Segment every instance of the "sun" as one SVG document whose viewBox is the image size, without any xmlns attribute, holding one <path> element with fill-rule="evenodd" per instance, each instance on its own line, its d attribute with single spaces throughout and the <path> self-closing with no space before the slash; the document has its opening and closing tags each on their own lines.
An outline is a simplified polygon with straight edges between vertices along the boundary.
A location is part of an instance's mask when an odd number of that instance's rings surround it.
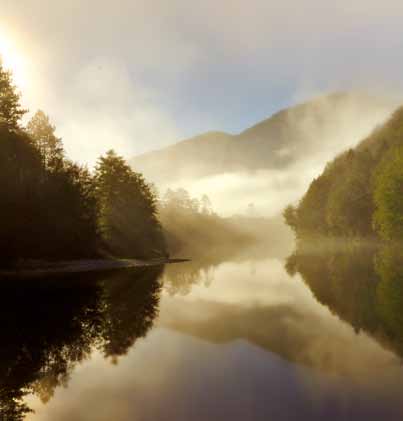
<svg viewBox="0 0 403 421">
<path fill-rule="evenodd" d="M 4 68 L 11 71 L 13 76 L 13 80 L 15 84 L 19 89 L 23 89 L 26 85 L 25 70 L 25 65 L 23 57 L 19 52 L 17 46 L 12 42 L 11 37 L 7 37 L 7 35 L 0 30 L 0 57 Z"/>
</svg>

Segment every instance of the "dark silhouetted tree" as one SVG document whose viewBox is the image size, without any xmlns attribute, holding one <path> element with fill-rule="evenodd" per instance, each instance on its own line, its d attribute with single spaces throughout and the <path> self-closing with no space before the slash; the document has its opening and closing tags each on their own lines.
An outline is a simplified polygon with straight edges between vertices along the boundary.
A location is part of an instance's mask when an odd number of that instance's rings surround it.
<svg viewBox="0 0 403 421">
<path fill-rule="evenodd" d="M 129 257 L 145 257 L 160 256 L 165 254 L 165 243 L 161 227 L 157 215 L 157 198 L 152 188 L 144 179 L 142 175 L 133 171 L 122 158 L 116 155 L 114 151 L 110 151 L 99 159 L 95 174 L 96 194 L 99 207 L 99 227 L 103 242 L 109 252 L 115 255 Z"/>
<path fill-rule="evenodd" d="M 0 58 L 0 124 L 12 129 L 18 127 L 20 119 L 27 111 L 22 108 L 20 102 L 20 95 L 17 91 L 16 87 L 13 82 L 12 73 L 4 68 L 1 57 Z"/>
</svg>

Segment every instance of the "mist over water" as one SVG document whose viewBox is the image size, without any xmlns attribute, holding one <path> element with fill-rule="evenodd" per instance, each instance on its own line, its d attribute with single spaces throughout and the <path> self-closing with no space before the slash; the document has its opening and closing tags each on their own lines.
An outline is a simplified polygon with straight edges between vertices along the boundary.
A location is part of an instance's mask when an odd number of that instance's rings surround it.
<svg viewBox="0 0 403 421">
<path fill-rule="evenodd" d="M 228 216 L 236 214 L 244 214 L 252 216 L 271 217 L 278 215 L 283 210 L 285 206 L 296 201 L 306 189 L 313 178 L 320 173 L 319 167 L 297 165 L 285 170 L 261 170 L 254 172 L 231 173 L 221 174 L 209 177 L 203 177 L 197 180 L 193 179 L 186 179 L 161 187 L 162 192 L 166 188 L 184 188 L 195 196 L 199 197 L 207 193 L 213 204 L 214 210 L 223 215 Z"/>
<path fill-rule="evenodd" d="M 215 155 L 221 156 L 222 163 L 212 168 L 207 155 L 200 149 L 207 140 L 187 141 L 148 155 L 141 156 L 133 161 L 134 168 L 141 170 L 153 181 L 162 193 L 168 188 L 184 188 L 197 198 L 207 193 L 214 205 L 214 210 L 223 215 L 246 214 L 271 217 L 277 215 L 289 204 L 298 201 L 307 189 L 312 180 L 322 173 L 327 163 L 346 150 L 354 147 L 387 119 L 397 106 L 397 101 L 388 96 L 379 98 L 368 95 L 355 93 L 347 94 L 342 93 L 316 97 L 308 105 L 290 109 L 272 117 L 273 123 L 268 120 L 240 134 L 242 140 L 229 139 L 223 152 L 216 148 L 221 142 L 218 137 L 214 145 L 214 136 L 204 148 L 211 151 L 211 160 L 217 159 Z M 231 154 L 231 148 L 237 141 L 239 149 L 246 146 L 243 154 Z M 280 124 L 280 128 L 267 132 L 265 128 L 260 128 L 263 124 L 272 125 Z M 341 98 L 340 104 L 334 105 L 338 94 Z M 162 167 L 155 165 L 160 159 Z M 276 118 L 281 119 L 281 123 L 277 123 Z M 248 168 L 239 169 L 247 164 Z M 149 165 L 147 159 L 152 160 Z"/>
</svg>

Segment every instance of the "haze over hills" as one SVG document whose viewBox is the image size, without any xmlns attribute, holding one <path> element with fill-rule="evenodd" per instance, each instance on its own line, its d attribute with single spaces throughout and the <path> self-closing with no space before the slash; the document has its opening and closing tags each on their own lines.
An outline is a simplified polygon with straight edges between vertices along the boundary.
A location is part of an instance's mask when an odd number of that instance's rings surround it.
<svg viewBox="0 0 403 421">
<path fill-rule="evenodd" d="M 135 170 L 143 172 L 145 176 L 158 184 L 174 183 L 181 179 L 197 178 L 219 174 L 267 169 L 283 169 L 299 161 L 327 155 L 333 156 L 347 147 L 353 145 L 370 132 L 377 124 L 381 123 L 394 108 L 394 104 L 382 98 L 354 92 L 348 93 L 339 92 L 316 98 L 310 101 L 281 111 L 236 135 L 215 131 L 207 132 L 162 149 L 137 156 L 130 161 Z"/>
<path fill-rule="evenodd" d="M 283 110 L 236 135 L 219 132 L 208 132 L 162 149 L 134 157 L 130 163 L 135 170 L 143 173 L 147 179 L 155 183 L 161 194 L 168 188 L 186 188 L 195 198 L 207 193 L 214 205 L 214 210 L 224 215 L 248 214 L 251 208 L 255 216 L 274 216 L 280 213 L 288 204 L 296 202 L 304 193 L 313 179 L 321 174 L 327 162 L 348 148 L 354 146 L 377 126 L 383 123 L 398 104 L 388 98 L 370 95 L 360 92 L 337 92 L 315 98 L 307 102 Z"/>
</svg>

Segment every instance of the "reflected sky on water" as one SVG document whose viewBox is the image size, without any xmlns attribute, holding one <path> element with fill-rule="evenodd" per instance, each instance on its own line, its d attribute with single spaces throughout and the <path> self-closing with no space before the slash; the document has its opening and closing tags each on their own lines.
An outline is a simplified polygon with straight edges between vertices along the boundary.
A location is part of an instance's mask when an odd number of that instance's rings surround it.
<svg viewBox="0 0 403 421">
<path fill-rule="evenodd" d="M 358 420 L 401 419 L 403 415 L 401 349 L 403 334 L 396 308 L 400 287 L 399 257 L 388 251 L 342 252 L 314 255 L 298 250 L 287 259 L 252 256 L 214 264 L 193 262 L 166 267 L 164 271 L 154 269 L 131 273 L 109 275 L 89 282 L 83 290 L 82 282 L 65 286 L 63 293 L 54 291 L 55 285 L 42 285 L 41 315 L 35 315 L 35 338 L 41 336 L 42 340 L 25 340 L 10 328 L 7 336 L 16 343 L 5 357 L 30 355 L 24 365 L 2 371 L 8 392 L 27 391 L 21 402 L 36 411 L 25 418 L 32 421 L 77 420 L 294 420 Z M 46 306 L 52 298 L 69 308 L 72 302 L 75 309 L 55 316 L 59 323 L 40 322 L 47 314 Z M 17 301 L 15 288 L 9 287 L 9 295 Z M 9 379 L 13 369 L 17 373 L 14 383 Z M 12 320 L 10 314 L 2 314 L 3 320 Z M 57 334 L 53 331 L 58 325 L 62 330 Z M 21 329 L 22 320 L 13 327 Z"/>
</svg>

